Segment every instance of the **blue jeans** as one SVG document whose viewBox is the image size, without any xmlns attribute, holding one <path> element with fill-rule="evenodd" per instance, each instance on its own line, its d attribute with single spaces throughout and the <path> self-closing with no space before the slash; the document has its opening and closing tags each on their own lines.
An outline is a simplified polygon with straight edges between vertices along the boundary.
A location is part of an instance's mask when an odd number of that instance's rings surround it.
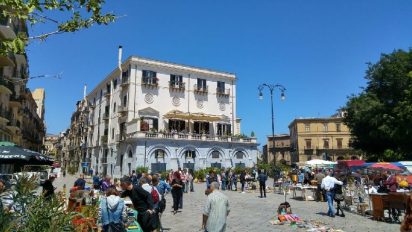
<svg viewBox="0 0 412 232">
<path fill-rule="evenodd" d="M 224 180 L 222 180 L 222 184 L 221 188 L 222 190 L 226 190 L 226 181 Z"/>
<path fill-rule="evenodd" d="M 334 216 L 335 214 L 335 210 L 333 205 L 334 193 L 335 192 L 330 191 L 326 191 L 326 195 L 328 206 L 328 216 Z"/>
</svg>

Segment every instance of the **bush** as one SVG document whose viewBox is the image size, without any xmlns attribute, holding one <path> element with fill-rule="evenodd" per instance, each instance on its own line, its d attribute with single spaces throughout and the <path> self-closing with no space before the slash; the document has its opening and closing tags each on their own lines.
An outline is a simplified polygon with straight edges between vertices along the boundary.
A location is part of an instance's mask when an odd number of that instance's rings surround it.
<svg viewBox="0 0 412 232">
<path fill-rule="evenodd" d="M 204 169 L 199 169 L 201 170 L 194 171 L 194 178 L 201 182 L 204 181 L 204 180 L 206 176 L 206 170 Z"/>
<path fill-rule="evenodd" d="M 167 172 L 164 172 L 160 173 L 160 176 L 162 180 L 166 181 L 168 179 L 169 173 Z"/>
<path fill-rule="evenodd" d="M 37 185 L 35 179 L 30 177 L 26 174 L 19 177 L 13 189 L 9 190 L 12 196 L 12 205 L 10 206 L 15 211 L 7 212 L 0 210 L 0 231 L 8 231 L 23 232 L 36 231 L 40 232 L 59 231 L 76 231 L 72 223 L 73 218 L 78 214 L 76 213 L 69 213 L 64 210 L 64 206 L 65 202 L 62 194 L 55 196 L 49 200 L 45 199 L 42 195 L 38 196 L 35 195 Z"/>
<path fill-rule="evenodd" d="M 148 173 L 148 167 L 146 167 L 140 166 L 136 168 L 136 173 L 141 173 L 139 174 L 144 173 Z"/>
</svg>

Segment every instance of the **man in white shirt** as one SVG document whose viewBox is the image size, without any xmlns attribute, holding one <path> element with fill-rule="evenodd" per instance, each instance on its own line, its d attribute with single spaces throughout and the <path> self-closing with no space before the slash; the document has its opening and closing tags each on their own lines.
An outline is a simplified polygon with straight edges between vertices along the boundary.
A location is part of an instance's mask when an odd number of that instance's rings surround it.
<svg viewBox="0 0 412 232">
<path fill-rule="evenodd" d="M 322 179 L 321 188 L 324 189 L 326 191 L 326 195 L 328 206 L 328 216 L 333 217 L 335 216 L 335 210 L 333 205 L 334 193 L 334 188 L 335 184 L 342 185 L 343 185 L 343 182 L 339 181 L 335 178 L 333 177 L 331 172 L 329 171 L 326 172 L 326 177 Z"/>
<path fill-rule="evenodd" d="M 212 182 L 210 186 L 210 190 L 211 192 L 208 196 L 203 212 L 203 219 L 202 228 L 209 232 L 224 232 L 226 229 L 226 223 L 227 217 L 230 211 L 228 198 L 224 194 L 219 191 L 219 182 Z"/>
</svg>

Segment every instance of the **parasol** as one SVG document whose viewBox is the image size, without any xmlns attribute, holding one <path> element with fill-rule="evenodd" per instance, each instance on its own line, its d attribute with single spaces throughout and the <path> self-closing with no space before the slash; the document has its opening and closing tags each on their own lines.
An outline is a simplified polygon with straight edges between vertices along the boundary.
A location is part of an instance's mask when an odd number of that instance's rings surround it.
<svg viewBox="0 0 412 232">
<path fill-rule="evenodd" d="M 389 170 L 398 171 L 402 171 L 403 169 L 393 164 L 385 162 L 378 162 L 380 163 L 375 163 L 370 165 L 369 167 L 368 165 L 368 168 L 373 169 L 380 169 Z"/>
</svg>

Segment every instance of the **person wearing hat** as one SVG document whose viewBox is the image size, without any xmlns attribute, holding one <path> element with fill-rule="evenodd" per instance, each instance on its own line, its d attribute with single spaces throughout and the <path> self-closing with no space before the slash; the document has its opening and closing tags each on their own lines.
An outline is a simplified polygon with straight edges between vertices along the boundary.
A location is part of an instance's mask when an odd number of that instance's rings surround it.
<svg viewBox="0 0 412 232">
<path fill-rule="evenodd" d="M 156 218 L 152 196 L 151 194 L 138 185 L 133 185 L 130 177 L 126 176 L 121 179 L 121 187 L 124 192 L 122 193 L 121 198 L 129 197 L 133 204 L 134 209 L 138 211 L 138 216 L 137 220 L 144 232 L 149 232 L 157 229 L 158 225 Z"/>
</svg>

